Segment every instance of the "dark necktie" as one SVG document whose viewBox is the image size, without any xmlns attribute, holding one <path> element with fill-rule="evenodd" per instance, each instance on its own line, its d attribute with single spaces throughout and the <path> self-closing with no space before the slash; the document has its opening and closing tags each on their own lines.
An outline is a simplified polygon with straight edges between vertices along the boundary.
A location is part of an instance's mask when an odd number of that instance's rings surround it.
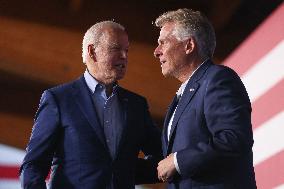
<svg viewBox="0 0 284 189">
<path fill-rule="evenodd" d="M 171 118 L 172 117 L 175 110 L 179 102 L 181 95 L 175 95 L 174 99 L 173 100 L 171 105 L 170 106 L 169 112 L 168 115 L 168 121 L 167 123 L 168 125 Z"/>
<path fill-rule="evenodd" d="M 172 115 L 176 108 L 179 102 L 181 95 L 175 95 L 175 96 L 172 103 L 170 113 L 170 117 L 172 117 Z"/>
<path fill-rule="evenodd" d="M 165 129 L 165 132 L 167 137 L 166 137 L 168 141 L 168 126 L 169 127 L 170 127 L 172 126 L 168 124 L 170 124 L 170 120 L 173 118 L 171 117 L 175 115 L 172 114 L 174 113 L 177 106 L 179 102 L 181 95 L 175 95 L 175 96 L 169 108 L 168 117 L 167 115 L 168 119 L 167 117 L 166 127 L 167 129 Z M 172 131 L 172 128 L 171 129 Z"/>
</svg>

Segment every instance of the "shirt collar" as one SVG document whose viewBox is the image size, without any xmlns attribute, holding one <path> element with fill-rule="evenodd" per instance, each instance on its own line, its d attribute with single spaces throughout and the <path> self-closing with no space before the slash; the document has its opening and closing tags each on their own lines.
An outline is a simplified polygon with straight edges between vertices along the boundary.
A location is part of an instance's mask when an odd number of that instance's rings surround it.
<svg viewBox="0 0 284 189">
<path fill-rule="evenodd" d="M 203 63 L 204 65 L 204 62 L 205 62 L 209 59 L 206 59 L 206 60 L 201 63 L 192 73 L 187 80 L 183 83 L 181 85 L 176 93 L 177 96 L 182 96 L 187 84 L 188 83 L 190 79 L 196 71 L 200 68 Z"/>
<path fill-rule="evenodd" d="M 87 84 L 87 85 L 91 91 L 93 93 L 94 93 L 97 85 L 98 85 L 98 81 L 91 75 L 87 69 L 86 70 L 84 73 L 84 77 Z"/>
<path fill-rule="evenodd" d="M 93 94 L 96 90 L 96 86 L 99 85 L 103 86 L 105 92 L 105 86 L 101 84 L 89 73 L 88 69 L 86 69 L 84 73 L 84 77 L 87 84 L 87 86 L 88 86 L 92 93 Z M 113 91 L 113 95 L 117 90 L 118 88 L 118 84 L 116 83 L 114 83 Z"/>
</svg>

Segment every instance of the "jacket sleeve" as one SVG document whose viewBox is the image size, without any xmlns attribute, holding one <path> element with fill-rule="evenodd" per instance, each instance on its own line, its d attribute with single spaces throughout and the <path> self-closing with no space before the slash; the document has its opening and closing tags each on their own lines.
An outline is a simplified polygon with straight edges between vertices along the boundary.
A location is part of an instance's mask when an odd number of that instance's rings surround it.
<svg viewBox="0 0 284 189">
<path fill-rule="evenodd" d="M 42 96 L 40 101 L 39 108 L 36 114 L 30 140 L 26 149 L 26 154 L 23 161 L 22 165 L 20 169 L 20 177 L 22 188 L 27 189 L 46 189 L 46 185 L 45 180 L 49 172 L 54 152 L 59 130 L 58 128 L 59 122 L 59 113 L 57 105 L 53 96 L 51 92 L 45 91 Z"/>
<path fill-rule="evenodd" d="M 232 165 L 241 157 L 251 153 L 253 142 L 251 122 L 251 105 L 247 93 L 243 84 L 237 74 L 229 68 L 225 68 L 213 74 L 211 78 L 203 83 L 206 87 L 204 97 L 203 112 L 202 112 L 205 119 L 203 123 L 206 127 L 209 133 L 208 141 L 198 142 L 195 148 L 188 148 L 177 152 L 177 160 L 181 173 L 181 177 L 191 177 L 200 174 L 204 171 L 207 171 L 213 167 L 228 167 L 228 165 Z"/>
<path fill-rule="evenodd" d="M 151 116 L 149 112 L 148 107 L 146 100 L 145 100 L 143 104 L 144 104 L 143 108 L 144 116 L 144 133 L 141 151 L 145 154 L 145 158 L 138 158 L 136 172 L 136 184 L 140 184 L 153 183 L 159 182 L 157 175 L 157 167 L 158 163 L 162 158 L 161 135 L 161 131 L 153 122 Z"/>
</svg>

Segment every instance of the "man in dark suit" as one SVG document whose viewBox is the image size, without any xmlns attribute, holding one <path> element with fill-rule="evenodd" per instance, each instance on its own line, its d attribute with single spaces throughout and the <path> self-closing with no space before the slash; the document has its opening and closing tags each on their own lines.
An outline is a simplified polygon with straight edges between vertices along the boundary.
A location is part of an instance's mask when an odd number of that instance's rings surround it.
<svg viewBox="0 0 284 189">
<path fill-rule="evenodd" d="M 256 188 L 252 154 L 253 136 L 251 122 L 251 105 L 248 95 L 244 86 L 237 74 L 232 70 L 227 67 L 219 65 L 214 65 L 211 60 L 216 45 L 214 29 L 205 16 L 203 16 L 200 12 L 187 9 L 179 9 L 179 10 L 167 12 L 157 18 L 155 23 L 157 27 L 161 28 L 158 45 L 154 52 L 155 57 L 160 59 L 163 76 L 172 76 L 178 79 L 182 83 L 166 115 L 162 137 L 162 141 L 163 151 L 165 159 L 159 162 L 158 168 L 158 176 L 163 182 L 168 181 L 168 189 L 191 189 L 195 188 L 210 189 L 252 189 Z"/>
<path fill-rule="evenodd" d="M 146 99 L 119 86 L 117 82 L 125 76 L 128 56 L 128 37 L 123 26 L 111 21 L 105 21 L 96 24 L 87 31 L 83 40 L 83 51 L 82 56 L 87 68 L 84 74 L 77 80 L 45 91 L 42 96 L 29 143 L 27 148 L 27 152 L 20 170 L 23 189 L 42 189 L 46 188 L 45 180 L 51 168 L 49 188 L 54 189 L 134 189 L 138 153 L 141 149 L 145 154 L 158 157 L 161 153 L 159 130 L 153 126 L 149 113 Z M 138 181 L 143 182 L 143 178 L 139 177 Z M 145 176 L 140 170 L 140 176 Z"/>
</svg>

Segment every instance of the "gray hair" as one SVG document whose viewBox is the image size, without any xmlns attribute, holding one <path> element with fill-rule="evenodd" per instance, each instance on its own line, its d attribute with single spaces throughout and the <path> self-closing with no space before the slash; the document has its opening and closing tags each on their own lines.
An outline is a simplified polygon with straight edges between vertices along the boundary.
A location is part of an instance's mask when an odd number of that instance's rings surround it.
<svg viewBox="0 0 284 189">
<path fill-rule="evenodd" d="M 125 31 L 125 28 L 120 24 L 113 21 L 101 21 L 103 22 L 99 22 L 89 28 L 85 34 L 82 43 L 82 53 L 83 63 L 86 63 L 86 61 L 88 54 L 88 47 L 91 43 L 95 47 L 99 44 L 100 40 L 100 39 L 103 35 L 103 30 L 108 27 Z"/>
<path fill-rule="evenodd" d="M 183 41 L 189 38 L 189 37 L 193 37 L 196 41 L 199 54 L 203 58 L 212 58 L 213 56 L 216 45 L 216 40 L 215 33 L 213 27 L 209 21 L 201 12 L 192 10 L 193 9 L 182 8 L 184 9 L 180 9 L 173 11 L 169 11 L 159 16 L 155 21 L 155 25 L 160 28 L 166 23 L 172 22 L 177 26 L 173 32 L 173 34 L 179 41 Z"/>
</svg>

